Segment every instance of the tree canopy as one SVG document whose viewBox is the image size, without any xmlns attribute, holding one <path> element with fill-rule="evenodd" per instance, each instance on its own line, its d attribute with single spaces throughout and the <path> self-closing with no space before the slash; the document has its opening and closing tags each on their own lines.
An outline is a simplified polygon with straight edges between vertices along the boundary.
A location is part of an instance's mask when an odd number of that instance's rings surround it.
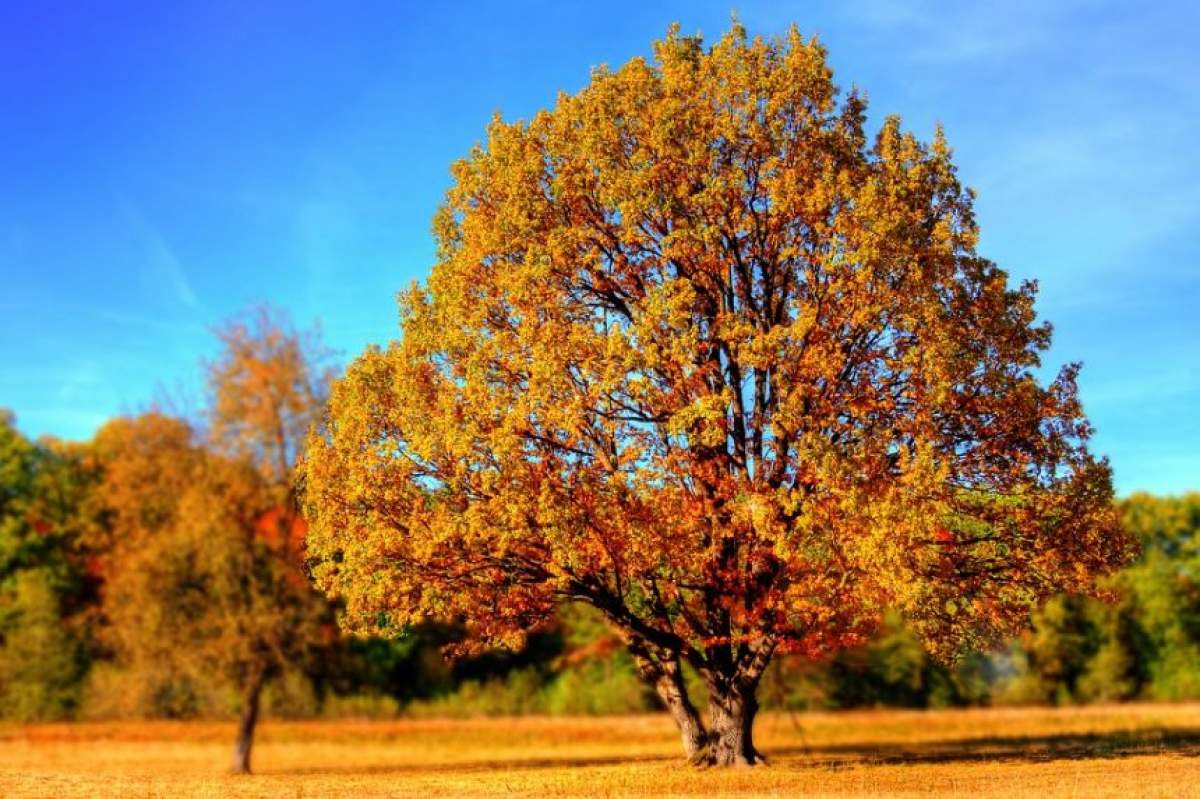
<svg viewBox="0 0 1200 799">
<path fill-rule="evenodd" d="M 104 473 L 103 496 L 113 538 L 105 598 L 108 637 L 120 658 L 162 674 L 162 682 L 145 686 L 154 692 L 167 689 L 182 676 L 196 682 L 215 674 L 239 686 L 242 712 L 233 770 L 249 771 L 252 740 L 264 683 L 329 639 L 330 608 L 310 585 L 304 564 L 304 526 L 292 490 L 292 469 L 299 441 L 323 402 L 328 378 L 319 361 L 321 350 L 278 313 L 261 308 L 248 317 L 235 318 L 217 330 L 222 352 L 207 367 L 211 395 L 206 415 L 208 437 L 200 436 L 190 423 L 155 412 L 111 421 L 100 431 L 94 445 Z"/>
<path fill-rule="evenodd" d="M 303 468 L 316 579 L 325 590 L 345 600 L 349 622 L 361 629 L 393 631 L 430 616 L 465 620 L 472 645 L 516 645 L 564 599 L 592 604 L 617 628 L 679 723 L 686 750 L 707 763 L 755 762 L 751 730 L 758 679 L 777 650 L 818 655 L 862 641 L 894 607 L 935 651 L 944 655 L 1015 629 L 1042 598 L 1062 590 L 1084 591 L 1132 551 L 1113 513 L 1109 466 L 1088 452 L 1089 427 L 1077 395 L 1074 364 L 1043 385 L 1037 375 L 1052 332 L 1034 313 L 1035 284 L 1011 285 L 1006 272 L 977 253 L 972 192 L 960 183 L 943 133 L 924 143 L 891 117 L 869 138 L 864 97 L 835 87 L 822 45 L 793 31 L 778 39 L 751 39 L 737 26 L 709 48 L 673 28 L 648 59 L 596 70 L 589 85 L 527 121 L 492 120 L 483 143 L 452 168 L 454 182 L 435 221 L 437 260 L 428 282 L 401 295 L 402 336 L 385 348 L 369 347 L 335 384 L 325 423 L 310 441 Z M 710 696 L 708 729 L 685 693 L 681 661 L 700 672 Z"/>
</svg>

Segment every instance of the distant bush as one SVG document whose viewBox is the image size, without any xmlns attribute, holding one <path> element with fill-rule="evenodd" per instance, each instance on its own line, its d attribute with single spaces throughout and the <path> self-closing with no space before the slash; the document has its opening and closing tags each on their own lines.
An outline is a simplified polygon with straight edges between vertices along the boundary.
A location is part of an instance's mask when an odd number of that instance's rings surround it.
<svg viewBox="0 0 1200 799">
<path fill-rule="evenodd" d="M 430 699 L 416 700 L 404 708 L 407 715 L 460 717 L 518 715 L 542 712 L 542 696 L 543 678 L 533 669 L 523 669 L 510 672 L 505 676 L 481 681 L 471 680 L 465 681 L 453 692 Z"/>
<path fill-rule="evenodd" d="M 6 717 L 21 721 L 54 720 L 71 717 L 78 708 L 81 691 L 81 680 L 86 668 L 83 647 L 75 634 L 62 623 L 58 597 L 53 585 L 53 577 L 44 570 L 34 569 L 19 572 L 5 590 L 3 598 L 6 633 L 0 646 L 0 705 Z"/>
<path fill-rule="evenodd" d="M 389 719 L 398 717 L 402 711 L 402 705 L 393 696 L 365 693 L 344 696 L 330 695 L 324 698 L 321 705 L 320 717 L 330 719 Z"/>
<path fill-rule="evenodd" d="M 206 680 L 166 668 L 154 668 L 142 663 L 138 668 L 123 667 L 109 662 L 100 662 L 93 665 L 86 681 L 79 716 L 95 720 L 142 718 L 162 718 L 181 719 L 230 717 L 235 709 L 236 693 L 232 685 L 223 681 Z"/>
<path fill-rule="evenodd" d="M 621 653 L 603 661 L 594 661 L 559 673 L 543 690 L 543 707 L 545 713 L 568 715 L 601 715 L 643 712 L 656 708 L 654 695 L 636 673 L 632 663 L 626 662 L 628 655 Z"/>
</svg>

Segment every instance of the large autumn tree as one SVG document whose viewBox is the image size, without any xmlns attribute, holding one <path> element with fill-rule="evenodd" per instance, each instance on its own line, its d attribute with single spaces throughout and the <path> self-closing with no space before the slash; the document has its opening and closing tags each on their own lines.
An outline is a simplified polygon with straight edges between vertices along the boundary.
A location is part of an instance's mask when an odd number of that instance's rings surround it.
<svg viewBox="0 0 1200 799">
<path fill-rule="evenodd" d="M 335 386 L 324 427 L 312 438 L 304 468 L 311 525 L 308 542 L 321 586 L 346 600 L 349 620 L 361 628 L 392 630 L 429 616 L 462 618 L 475 645 L 515 645 L 564 599 L 594 605 L 618 631 L 680 726 L 685 749 L 696 761 L 725 764 L 758 761 L 752 738 L 756 687 L 773 653 L 788 650 L 816 655 L 860 642 L 894 607 L 943 655 L 1013 629 L 1043 597 L 1063 589 L 1084 590 L 1128 552 L 1111 506 L 1110 470 L 1086 446 L 1090 430 L 1077 397 L 1074 364 L 1044 386 L 1036 376 L 1051 330 L 1035 317 L 1033 283 L 1011 286 L 1005 272 L 977 254 L 971 191 L 960 184 L 942 133 L 924 143 L 890 117 L 869 140 L 862 96 L 835 88 L 822 46 L 793 30 L 780 39 L 751 39 L 737 27 L 710 48 L 673 28 L 651 59 L 595 71 L 588 86 L 526 122 L 492 121 L 486 141 L 453 167 L 454 183 L 435 221 L 438 260 L 427 283 L 401 296 L 403 336 L 385 349 L 368 348 Z M 687 695 L 680 669 L 686 661 L 703 677 L 710 701 L 705 721 Z"/>
</svg>

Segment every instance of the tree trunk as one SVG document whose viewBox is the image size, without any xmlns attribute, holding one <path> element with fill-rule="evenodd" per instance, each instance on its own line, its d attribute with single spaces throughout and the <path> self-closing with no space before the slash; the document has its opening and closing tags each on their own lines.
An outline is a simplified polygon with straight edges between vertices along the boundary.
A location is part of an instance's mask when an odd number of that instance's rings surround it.
<svg viewBox="0 0 1200 799">
<path fill-rule="evenodd" d="M 688 696 L 680 662 L 678 656 L 659 653 L 657 657 L 650 655 L 650 647 L 639 639 L 629 641 L 629 649 L 644 680 L 654 688 L 679 730 L 685 754 L 690 760 L 707 744 L 707 735 L 698 712 Z"/>
<path fill-rule="evenodd" d="M 707 743 L 708 737 L 701 721 L 700 716 L 687 694 L 679 664 L 675 662 L 669 666 L 655 683 L 655 689 L 679 729 L 686 756 L 690 759 L 696 756 Z"/>
<path fill-rule="evenodd" d="M 238 774 L 249 774 L 253 737 L 259 713 L 261 693 L 265 679 L 261 673 L 255 673 L 249 679 L 244 690 L 231 771 Z"/>
<path fill-rule="evenodd" d="M 766 762 L 766 758 L 754 748 L 753 725 L 759 707 L 756 697 L 758 684 L 775 650 L 776 641 L 769 636 L 749 646 L 721 671 L 706 668 L 707 664 L 698 664 L 697 668 L 705 680 L 709 694 L 709 725 L 707 730 L 686 692 L 679 652 L 656 647 L 637 635 L 627 635 L 627 645 L 644 679 L 653 685 L 679 729 L 687 758 L 693 764 L 703 766 L 753 765 Z"/>
<path fill-rule="evenodd" d="M 765 760 L 755 747 L 753 740 L 753 725 L 758 709 L 758 704 L 755 694 L 756 684 L 746 685 L 737 681 L 730 683 L 722 681 L 709 684 L 710 697 L 709 712 L 710 719 L 708 745 L 693 760 L 699 764 L 721 766 L 741 765 L 750 766 Z"/>
</svg>

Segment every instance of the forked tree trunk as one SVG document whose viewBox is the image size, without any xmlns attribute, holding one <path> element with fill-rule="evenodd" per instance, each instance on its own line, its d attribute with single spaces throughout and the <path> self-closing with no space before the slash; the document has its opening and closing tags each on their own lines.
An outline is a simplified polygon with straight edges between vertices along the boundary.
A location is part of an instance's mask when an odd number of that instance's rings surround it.
<svg viewBox="0 0 1200 799">
<path fill-rule="evenodd" d="M 758 703 L 755 695 L 756 684 L 746 685 L 736 681 L 731 685 L 725 681 L 715 682 L 710 680 L 709 726 L 707 747 L 692 757 L 693 762 L 704 765 L 725 766 L 741 765 L 747 766 L 766 761 L 755 747 L 753 737 L 753 725 L 758 709 Z"/>
<path fill-rule="evenodd" d="M 261 694 L 264 682 L 263 675 L 256 673 L 250 677 L 244 689 L 231 771 L 238 774 L 249 774 L 254 733 L 259 713 Z"/>
<path fill-rule="evenodd" d="M 738 666 L 732 675 L 703 673 L 709 694 L 709 723 L 707 729 L 687 693 L 679 655 L 655 649 L 642 640 L 635 637 L 629 640 L 629 649 L 644 679 L 653 686 L 679 730 L 685 754 L 692 764 L 704 766 L 754 765 L 766 761 L 754 746 L 753 725 L 759 707 L 756 697 L 757 686 L 774 649 L 774 644 L 764 642 L 748 661 Z"/>
</svg>

